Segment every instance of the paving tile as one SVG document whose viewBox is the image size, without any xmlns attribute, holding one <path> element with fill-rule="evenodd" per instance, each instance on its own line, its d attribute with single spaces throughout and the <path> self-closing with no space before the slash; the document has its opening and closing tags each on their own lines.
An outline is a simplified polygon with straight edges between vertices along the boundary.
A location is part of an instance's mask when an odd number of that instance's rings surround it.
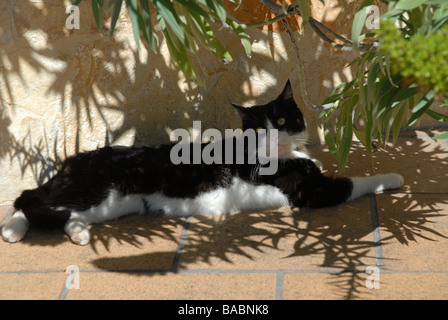
<svg viewBox="0 0 448 320">
<path fill-rule="evenodd" d="M 385 273 L 380 275 L 380 286 L 379 290 L 372 290 L 375 295 L 374 298 L 384 300 L 400 299 L 407 300 L 444 300 L 448 299 L 448 273 L 393 273 L 391 274 Z"/>
<path fill-rule="evenodd" d="M 382 300 L 401 299 L 410 300 L 433 299 L 440 299 L 444 300 L 448 298 L 448 273 L 379 273 L 376 279 L 378 286 L 368 289 L 367 283 L 371 284 L 370 274 L 362 273 L 345 273 L 339 274 L 317 273 L 288 273 L 284 275 L 283 292 L 281 297 L 285 300 L 309 299 L 330 300 L 340 299 L 349 300 L 355 299 L 370 300 Z"/>
<path fill-rule="evenodd" d="M 354 273 L 350 272 L 348 273 L 285 273 L 284 276 L 282 299 L 287 300 L 335 300 L 370 299 L 374 294 L 374 289 L 367 289 L 366 284 L 366 280 L 369 275 L 362 272 Z"/>
<path fill-rule="evenodd" d="M 166 300 L 177 299 L 189 299 L 193 300 L 212 299 L 226 300 L 261 299 L 275 299 L 276 274 L 235 273 L 231 274 L 187 273 L 176 274 L 172 273 L 162 274 L 130 273 L 108 273 L 104 272 L 86 273 L 80 272 L 79 290 L 72 289 L 67 293 L 66 300 L 85 299 L 162 299 Z"/>
<path fill-rule="evenodd" d="M 438 131 L 428 131 L 424 132 L 417 131 L 398 138 L 394 148 L 391 144 L 385 149 L 381 149 L 373 153 L 372 161 L 365 148 L 358 142 L 353 142 L 349 160 L 345 169 L 342 173 L 343 176 L 361 176 L 372 175 L 376 173 L 387 173 L 394 172 L 403 175 L 405 185 L 398 191 L 403 192 L 416 192 L 437 193 L 442 191 L 448 193 L 448 146 L 446 140 L 434 140 L 429 136 L 439 133 Z M 331 155 L 326 147 L 322 146 L 317 146 L 310 148 L 311 154 L 323 163 L 324 170 L 327 174 L 334 175 L 338 175 L 337 168 L 337 160 Z"/>
<path fill-rule="evenodd" d="M 49 232 L 31 229 L 23 240 L 13 245 L 0 240 L 0 252 L 2 252 L 2 259 L 0 263 L 0 271 L 40 271 L 59 270 L 64 271 L 68 265 L 76 265 L 82 270 L 167 270 L 171 269 L 185 219 L 181 219 L 162 217 L 144 217 L 135 215 L 121 218 L 104 225 L 94 225 L 90 227 L 92 239 L 88 246 L 79 246 L 70 242 L 67 235 L 62 231 Z"/>
<path fill-rule="evenodd" d="M 65 283 L 67 275 L 62 272 L 58 273 L 0 273 L 0 300 L 55 300 L 59 299 Z"/>
<path fill-rule="evenodd" d="M 436 195 L 406 194 L 408 195 L 385 195 L 377 196 L 377 203 L 384 264 L 387 270 L 394 270 L 407 271 L 411 270 L 426 271 L 448 271 L 448 197 L 443 197 Z"/>
<path fill-rule="evenodd" d="M 180 269 L 206 269 L 301 270 L 334 269 L 338 270 L 351 269 L 376 263 L 375 248 L 373 240 L 369 197 L 364 197 L 347 204 L 325 209 L 300 211 L 296 212 L 286 208 L 262 212 L 237 213 L 217 218 L 196 217 L 191 219 L 179 265 Z"/>
</svg>

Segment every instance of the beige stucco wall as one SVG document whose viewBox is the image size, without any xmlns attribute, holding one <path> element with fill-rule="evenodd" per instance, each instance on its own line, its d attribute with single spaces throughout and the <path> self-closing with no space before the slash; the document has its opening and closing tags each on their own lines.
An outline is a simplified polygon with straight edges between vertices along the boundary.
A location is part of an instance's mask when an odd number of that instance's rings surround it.
<svg viewBox="0 0 448 320">
<path fill-rule="evenodd" d="M 253 40 L 253 53 L 247 57 L 237 38 L 224 28 L 218 33 L 236 59 L 225 65 L 208 52 L 201 51 L 198 56 L 208 77 L 204 87 L 199 86 L 194 80 L 188 79 L 171 65 L 168 51 L 163 41 L 159 43 L 158 54 L 144 48 L 138 51 L 133 37 L 131 23 L 123 10 L 113 40 L 99 34 L 94 21 L 89 1 L 83 1 L 80 6 L 81 29 L 69 31 L 65 27 L 65 10 L 71 1 L 51 0 L 42 1 L 6 0 L 0 2 L 0 204 L 12 201 L 25 188 L 31 188 L 44 181 L 52 174 L 55 163 L 78 151 L 91 150 L 106 144 L 155 144 L 169 142 L 168 134 L 171 129 L 191 127 L 193 120 L 201 120 L 203 129 L 211 127 L 219 129 L 239 127 L 239 121 L 228 101 L 232 101 L 247 106 L 257 103 L 264 103 L 276 97 L 288 78 L 292 81 L 297 102 L 302 105 L 297 74 L 297 62 L 288 36 L 278 25 L 268 28 L 247 30 Z M 321 41 L 310 29 L 300 30 L 297 23 L 294 27 L 306 73 L 308 96 L 313 103 L 319 104 L 341 80 L 350 80 L 351 71 L 343 66 L 352 59 L 352 55 L 335 51 Z M 349 2 L 342 14 L 337 0 L 325 7 L 318 1 L 314 1 L 313 16 L 343 34 L 349 34 L 355 1 Z M 320 142 L 316 121 L 317 114 L 304 109 L 310 131 L 311 143 Z M 255 13 L 251 15 L 243 6 L 236 15 L 241 19 L 254 19 Z M 259 2 L 244 0 L 244 4 L 252 8 Z"/>
</svg>

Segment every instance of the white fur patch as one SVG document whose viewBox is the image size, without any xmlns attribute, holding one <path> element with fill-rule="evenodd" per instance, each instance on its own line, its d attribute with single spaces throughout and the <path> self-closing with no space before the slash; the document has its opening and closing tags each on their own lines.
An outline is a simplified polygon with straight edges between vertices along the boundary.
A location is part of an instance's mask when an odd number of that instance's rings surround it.
<svg viewBox="0 0 448 320">
<path fill-rule="evenodd" d="M 289 204 L 288 197 L 277 188 L 273 186 L 265 185 L 257 186 L 235 177 L 230 186 L 216 189 L 212 191 L 201 194 L 194 198 L 188 199 L 167 197 L 160 194 L 156 194 L 145 196 L 145 200 L 150 204 L 151 209 L 162 210 L 168 215 L 179 216 L 202 215 L 215 215 L 233 212 L 266 208 L 284 206 Z"/>
<path fill-rule="evenodd" d="M 353 189 L 348 201 L 352 200 L 361 196 L 368 194 L 382 191 L 390 189 L 395 189 L 401 187 L 403 184 L 403 177 L 398 174 L 392 173 L 390 174 L 382 174 L 376 175 L 369 177 L 357 177 L 351 178 L 353 185 Z"/>
<path fill-rule="evenodd" d="M 19 210 L 14 214 L 6 225 L 2 229 L 2 236 L 4 240 L 8 242 L 13 243 L 20 241 L 25 235 L 29 228 L 29 224 L 23 212 Z"/>
<path fill-rule="evenodd" d="M 78 212 L 72 212 L 70 218 L 65 226 L 65 230 L 73 242 L 80 245 L 85 245 L 89 243 L 90 239 L 90 234 L 87 228 L 91 223 L 100 223 L 133 213 L 145 214 L 148 206 L 150 211 L 157 211 L 162 210 L 166 215 L 171 216 L 214 215 L 224 214 L 234 212 L 284 206 L 289 205 L 288 197 L 277 188 L 273 186 L 265 185 L 254 185 L 238 178 L 234 178 L 231 185 L 200 194 L 194 198 L 180 198 L 168 197 L 160 193 L 156 193 L 147 195 L 141 194 L 132 194 L 124 196 L 120 196 L 117 190 L 112 189 L 109 193 L 108 197 L 99 205 L 84 211 Z"/>
<path fill-rule="evenodd" d="M 73 212 L 70 219 L 79 220 L 83 220 L 86 224 L 99 223 L 117 218 L 124 215 L 132 213 L 137 213 L 144 214 L 147 204 L 151 210 L 157 211 L 163 210 L 166 215 L 175 216 L 208 215 L 215 215 L 248 210 L 253 210 L 271 207 L 277 207 L 289 205 L 288 197 L 277 188 L 273 186 L 265 185 L 254 185 L 238 178 L 233 178 L 232 184 L 226 187 L 222 187 L 205 193 L 200 194 L 194 198 L 176 198 L 166 196 L 160 193 L 156 193 L 148 195 L 137 194 L 133 194 L 125 196 L 119 196 L 117 190 L 111 190 L 107 198 L 99 205 L 81 212 Z"/>
</svg>

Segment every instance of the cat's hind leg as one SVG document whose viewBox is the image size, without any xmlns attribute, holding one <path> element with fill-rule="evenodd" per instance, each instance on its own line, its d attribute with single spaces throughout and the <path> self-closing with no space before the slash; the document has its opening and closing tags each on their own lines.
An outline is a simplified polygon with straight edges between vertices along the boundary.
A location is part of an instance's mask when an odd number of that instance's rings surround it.
<svg viewBox="0 0 448 320">
<path fill-rule="evenodd" d="M 141 214 L 145 212 L 145 202 L 142 197 L 142 195 L 137 194 L 121 195 L 116 189 L 111 189 L 106 197 L 102 202 L 83 211 L 72 211 L 70 217 L 65 225 L 64 231 L 69 235 L 72 242 L 79 245 L 87 245 L 90 240 L 90 233 L 87 227 L 91 224 L 102 223 L 133 213 L 139 213 Z"/>
<path fill-rule="evenodd" d="M 20 210 L 16 210 L 16 211 L 7 223 L 3 226 L 2 231 L 2 238 L 6 241 L 10 243 L 14 243 L 19 241 L 23 239 L 27 232 L 29 228 L 29 223 L 24 213 Z"/>
</svg>

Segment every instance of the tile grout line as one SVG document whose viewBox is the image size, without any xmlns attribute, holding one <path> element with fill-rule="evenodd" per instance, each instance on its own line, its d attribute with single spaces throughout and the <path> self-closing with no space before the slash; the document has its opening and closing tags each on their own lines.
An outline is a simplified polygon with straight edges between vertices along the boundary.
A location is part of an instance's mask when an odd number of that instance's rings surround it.
<svg viewBox="0 0 448 320">
<path fill-rule="evenodd" d="M 189 226 L 190 220 L 191 217 L 188 217 L 185 222 L 180 236 L 178 246 L 176 250 L 175 256 L 173 260 L 172 269 L 170 269 L 174 272 L 177 272 L 181 256 L 184 246 L 185 239 L 186 239 Z"/>
<path fill-rule="evenodd" d="M 376 265 L 382 270 L 384 269 L 384 262 L 382 250 L 381 237 L 379 225 L 378 209 L 377 208 L 376 196 L 375 194 L 371 194 L 370 196 L 370 200 L 371 218 L 373 230 L 373 235 L 375 246 Z"/>
<path fill-rule="evenodd" d="M 276 274 L 275 294 L 275 300 L 282 300 L 283 285 L 284 279 L 284 273 L 281 271 L 277 271 Z"/>
<path fill-rule="evenodd" d="M 343 270 L 335 269 L 328 270 L 296 269 L 266 270 L 260 269 L 261 270 L 242 269 L 189 269 L 172 271 L 172 269 L 139 269 L 131 270 L 133 269 L 119 270 L 95 270 L 92 269 L 88 270 L 82 270 L 81 273 L 128 273 L 151 274 L 214 274 L 220 273 L 225 274 L 270 274 L 301 273 L 332 274 L 359 273 L 366 273 L 362 270 Z M 396 269 L 388 269 L 381 272 L 391 274 L 408 273 L 437 274 L 448 274 L 448 270 L 418 270 Z M 1 271 L 0 274 L 46 274 L 59 273 L 64 272 L 59 270 L 52 270 L 50 271 Z"/>
</svg>

